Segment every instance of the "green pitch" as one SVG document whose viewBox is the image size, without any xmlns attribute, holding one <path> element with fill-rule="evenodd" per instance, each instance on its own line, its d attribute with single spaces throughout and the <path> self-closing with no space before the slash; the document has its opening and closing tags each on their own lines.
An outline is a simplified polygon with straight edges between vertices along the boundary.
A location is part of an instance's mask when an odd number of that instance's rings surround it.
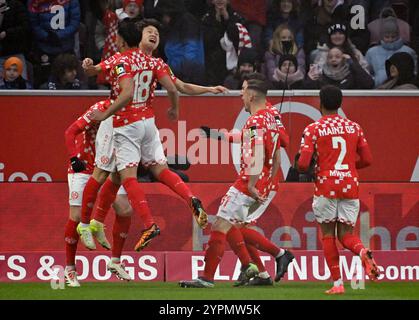
<svg viewBox="0 0 419 320">
<path fill-rule="evenodd" d="M 244 287 L 234 288 L 231 283 L 217 283 L 214 288 L 206 289 L 190 289 L 180 288 L 177 283 L 157 282 L 134 282 L 126 283 L 122 282 L 112 283 L 107 283 L 82 283 L 82 288 L 66 288 L 62 290 L 52 290 L 49 283 L 0 283 L 0 299 L 45 299 L 49 300 L 62 299 L 99 299 L 126 300 L 133 299 L 144 300 L 148 299 L 155 300 L 163 300 L 167 299 L 174 300 L 218 300 L 222 299 L 241 300 L 256 300 L 309 299 L 352 300 L 419 299 L 419 282 L 365 283 L 365 290 L 352 290 L 349 282 L 345 284 L 346 293 L 342 296 L 328 296 L 322 292 L 330 288 L 330 283 L 324 282 L 288 282 L 277 284 L 272 287 Z"/>
</svg>

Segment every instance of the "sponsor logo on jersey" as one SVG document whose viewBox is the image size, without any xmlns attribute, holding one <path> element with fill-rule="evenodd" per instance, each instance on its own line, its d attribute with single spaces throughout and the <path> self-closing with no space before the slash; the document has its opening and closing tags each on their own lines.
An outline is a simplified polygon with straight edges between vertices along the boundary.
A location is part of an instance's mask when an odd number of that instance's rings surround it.
<svg viewBox="0 0 419 320">
<path fill-rule="evenodd" d="M 115 66 L 115 72 L 118 77 L 123 75 L 126 74 L 125 68 L 123 64 L 119 64 Z"/>
</svg>

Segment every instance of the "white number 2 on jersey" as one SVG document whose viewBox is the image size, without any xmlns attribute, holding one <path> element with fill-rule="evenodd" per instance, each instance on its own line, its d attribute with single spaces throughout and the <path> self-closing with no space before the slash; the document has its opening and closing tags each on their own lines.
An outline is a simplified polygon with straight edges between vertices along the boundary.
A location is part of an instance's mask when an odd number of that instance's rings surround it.
<svg viewBox="0 0 419 320">
<path fill-rule="evenodd" d="M 143 72 L 137 73 L 134 79 L 134 92 L 133 103 L 141 103 L 145 102 L 149 98 L 150 92 L 150 85 L 153 79 L 153 72 L 149 70 L 144 70 Z"/>
<path fill-rule="evenodd" d="M 343 160 L 345 157 L 347 150 L 346 146 L 346 142 L 344 138 L 337 136 L 338 137 L 334 136 L 336 137 L 332 137 L 332 141 L 333 149 L 339 149 L 339 143 L 340 145 L 340 152 L 339 156 L 335 165 L 335 169 L 338 170 L 348 170 L 349 168 L 347 164 L 342 164 Z"/>
</svg>

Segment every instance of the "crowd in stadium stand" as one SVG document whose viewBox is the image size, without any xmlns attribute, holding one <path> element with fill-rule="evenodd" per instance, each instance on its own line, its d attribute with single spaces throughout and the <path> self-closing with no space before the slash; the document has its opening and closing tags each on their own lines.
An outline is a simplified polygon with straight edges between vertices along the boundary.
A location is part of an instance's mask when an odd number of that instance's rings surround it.
<svg viewBox="0 0 419 320">
<path fill-rule="evenodd" d="M 325 84 L 334 84 L 344 89 L 419 89 L 417 58 L 419 51 L 419 1 L 407 0 L 171 0 L 0 0 L 0 89 L 45 89 L 54 90 L 107 89 L 108 85 L 105 77 L 87 78 L 82 71 L 81 61 L 88 56 L 97 63 L 117 52 L 116 37 L 118 22 L 124 19 L 156 18 L 162 24 L 160 45 L 155 55 L 165 60 L 171 67 L 175 75 L 184 81 L 205 85 L 224 85 L 230 89 L 241 89 L 243 75 L 256 71 L 262 72 L 272 85 L 270 89 L 318 89 Z"/>
</svg>

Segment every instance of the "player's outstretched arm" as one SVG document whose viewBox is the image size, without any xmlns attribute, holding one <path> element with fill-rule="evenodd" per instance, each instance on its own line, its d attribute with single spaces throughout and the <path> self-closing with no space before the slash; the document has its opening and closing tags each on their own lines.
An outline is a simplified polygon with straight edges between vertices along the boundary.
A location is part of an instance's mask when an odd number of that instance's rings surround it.
<svg viewBox="0 0 419 320">
<path fill-rule="evenodd" d="M 180 80 L 181 79 L 176 79 L 176 80 L 175 84 L 178 91 L 184 94 L 191 95 L 199 95 L 209 93 L 217 94 L 224 93 L 228 93 L 228 89 L 222 86 L 218 86 L 210 87 L 202 86 L 190 83 L 186 83 Z"/>
<path fill-rule="evenodd" d="M 74 172 L 81 172 L 85 170 L 86 168 L 85 164 L 77 157 L 77 152 L 76 143 L 75 145 L 76 136 L 83 132 L 83 128 L 79 127 L 77 121 L 70 125 L 65 132 L 65 142 L 70 159 L 70 162 Z"/>
<path fill-rule="evenodd" d="M 170 101 L 171 105 L 171 106 L 168 110 L 168 115 L 171 120 L 177 120 L 179 115 L 179 95 L 176 87 L 169 75 L 166 75 L 159 79 L 159 83 L 167 90 L 168 97 Z"/>
</svg>

